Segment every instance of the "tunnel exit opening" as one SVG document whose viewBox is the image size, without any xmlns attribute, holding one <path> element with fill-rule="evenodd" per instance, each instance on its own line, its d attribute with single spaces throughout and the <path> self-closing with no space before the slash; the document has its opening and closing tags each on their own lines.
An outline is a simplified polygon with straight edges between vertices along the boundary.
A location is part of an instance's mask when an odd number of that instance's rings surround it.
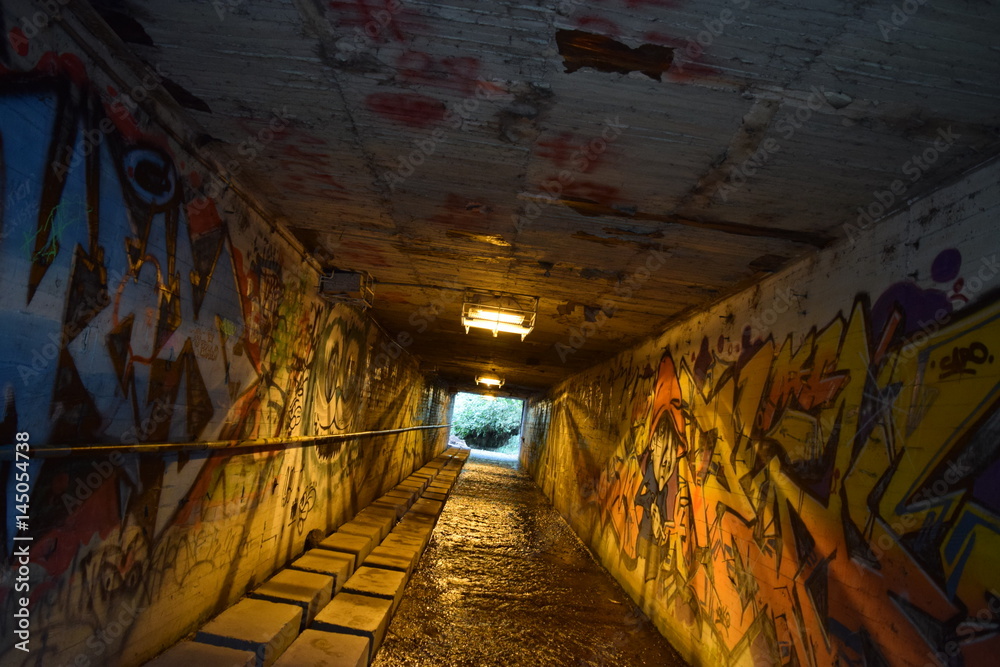
<svg viewBox="0 0 1000 667">
<path fill-rule="evenodd" d="M 449 444 L 463 445 L 475 450 L 513 459 L 518 459 L 520 452 L 524 402 L 520 399 L 462 392 L 454 394 Z"/>
</svg>

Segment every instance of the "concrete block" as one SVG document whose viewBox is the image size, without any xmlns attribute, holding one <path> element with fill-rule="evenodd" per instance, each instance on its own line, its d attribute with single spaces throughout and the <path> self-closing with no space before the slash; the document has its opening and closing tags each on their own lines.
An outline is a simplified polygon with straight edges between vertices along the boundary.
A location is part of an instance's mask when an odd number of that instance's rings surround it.
<svg viewBox="0 0 1000 667">
<path fill-rule="evenodd" d="M 391 617 L 392 600 L 350 593 L 341 593 L 335 597 L 327 607 L 318 614 L 312 625 L 312 629 L 324 631 L 360 635 L 370 639 L 369 662 L 381 645 Z"/>
<path fill-rule="evenodd" d="M 421 536 L 408 535 L 404 534 L 397 534 L 394 532 L 389 535 L 380 546 L 385 546 L 391 548 L 395 548 L 407 550 L 411 550 L 417 553 L 421 553 L 425 547 L 426 543 Z"/>
<path fill-rule="evenodd" d="M 221 647 L 189 641 L 182 641 L 150 661 L 145 663 L 145 667 L 191 667 L 203 665 L 210 665 L 214 667 L 253 667 L 258 663 L 254 652 Z"/>
<path fill-rule="evenodd" d="M 240 601 L 204 625 L 194 638 L 195 642 L 255 653 L 257 667 L 269 667 L 294 640 L 300 630 L 303 611 L 298 605 L 276 603 L 268 601 L 248 598 Z"/>
<path fill-rule="evenodd" d="M 326 606 L 332 598 L 335 581 L 334 576 L 291 569 L 284 569 L 276 574 L 249 594 L 250 598 L 297 605 L 303 609 L 303 613 L 300 631 L 311 622 L 320 609 Z"/>
<path fill-rule="evenodd" d="M 420 544 L 421 549 L 425 549 L 429 541 L 433 530 L 433 526 L 426 526 L 413 523 L 406 526 L 402 524 L 396 528 L 390 536 L 394 536 L 405 539 L 409 538 Z"/>
<path fill-rule="evenodd" d="M 423 493 L 422 497 L 443 502 L 448 498 L 447 494 L 428 490 Z"/>
<path fill-rule="evenodd" d="M 392 601 L 392 612 L 394 613 L 401 599 L 408 576 L 403 572 L 386 569 L 363 566 L 352 575 L 343 588 L 343 592 L 388 599 Z"/>
<path fill-rule="evenodd" d="M 307 629 L 298 637 L 273 666 L 278 667 L 364 667 L 368 665 L 371 640 L 364 636 Z"/>
<path fill-rule="evenodd" d="M 393 490 L 400 491 L 412 491 L 417 494 L 423 491 L 426 485 L 426 480 L 421 482 L 406 480 L 396 485 Z"/>
<path fill-rule="evenodd" d="M 437 516 L 430 514 L 425 514 L 417 512 L 408 512 L 404 517 L 397 525 L 394 529 L 403 526 L 417 525 L 432 528 L 436 525 L 438 518 Z"/>
<path fill-rule="evenodd" d="M 414 503 L 409 512 L 431 515 L 438 517 L 443 509 L 444 504 L 439 501 L 422 498 Z"/>
<path fill-rule="evenodd" d="M 405 502 L 409 507 L 415 499 L 417 495 L 413 490 L 409 489 L 401 490 L 394 490 L 387 493 L 382 496 L 377 500 L 382 502 L 391 503 Z"/>
<path fill-rule="evenodd" d="M 395 499 L 389 500 L 380 500 L 375 501 L 369 505 L 369 508 L 374 509 L 392 512 L 397 521 L 409 509 L 410 503 L 407 501 L 403 501 Z"/>
<path fill-rule="evenodd" d="M 295 569 L 326 574 L 334 577 L 334 595 L 338 592 L 353 572 L 354 566 L 354 557 L 348 554 L 321 549 L 311 549 L 293 562 L 290 567 Z"/>
<path fill-rule="evenodd" d="M 371 541 L 373 547 L 377 545 L 394 526 L 396 522 L 394 514 L 387 514 L 378 520 L 372 517 L 358 517 L 340 526 L 337 530 L 335 534 L 340 534 L 353 535 Z"/>
<path fill-rule="evenodd" d="M 372 534 L 364 535 L 338 531 L 330 535 L 319 543 L 319 548 L 350 554 L 355 557 L 354 570 L 358 567 L 374 546 Z M 370 529 L 375 531 L 374 527 Z"/>
<path fill-rule="evenodd" d="M 404 573 L 408 581 L 422 553 L 419 549 L 388 545 L 381 545 L 373 549 L 364 562 L 364 566 L 400 571 Z"/>
<path fill-rule="evenodd" d="M 369 506 L 360 512 L 347 524 L 353 524 L 356 522 L 367 522 L 378 526 L 381 538 L 384 538 L 395 524 L 398 519 L 395 509 L 390 511 L 375 507 Z"/>
</svg>

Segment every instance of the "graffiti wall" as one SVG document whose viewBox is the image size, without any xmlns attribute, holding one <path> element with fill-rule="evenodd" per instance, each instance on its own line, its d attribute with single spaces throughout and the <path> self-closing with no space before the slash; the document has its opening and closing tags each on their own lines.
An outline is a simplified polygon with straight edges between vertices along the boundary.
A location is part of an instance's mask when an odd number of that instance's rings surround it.
<svg viewBox="0 0 1000 667">
<path fill-rule="evenodd" d="M 0 463 L 0 486 L 7 511 L 0 532 L 3 572 L 0 576 L 0 665 L 137 665 L 199 626 L 302 551 L 309 531 L 330 531 L 445 446 L 443 432 L 426 430 L 375 438 L 328 441 L 318 446 L 148 454 L 142 445 L 354 432 L 441 423 L 448 407 L 444 389 L 425 382 L 407 356 L 378 365 L 370 352 L 387 342 L 369 317 L 351 307 L 329 305 L 315 297 L 318 277 L 300 254 L 196 155 L 172 139 L 191 134 L 149 114 L 159 78 L 151 71 L 136 79 L 90 60 L 54 26 L 26 35 L 6 2 L 4 40 L 0 53 L 0 436 L 6 457 Z M 114 445 L 94 454 L 13 460 L 15 436 L 24 432 L 35 449 L 47 445 Z M 14 614 L 21 596 L 30 595 L 30 640 L 21 651 Z M 280 131 L 296 131 L 291 120 Z"/>
<path fill-rule="evenodd" d="M 994 665 L 1000 646 L 1000 412 L 1000 238 L 996 225 L 1000 201 L 1000 169 L 995 163 L 915 204 L 909 212 L 854 232 L 854 238 L 788 270 L 592 370 L 562 384 L 548 399 L 534 402 L 523 460 L 550 498 L 669 639 L 694 663 L 702 665 Z"/>
</svg>

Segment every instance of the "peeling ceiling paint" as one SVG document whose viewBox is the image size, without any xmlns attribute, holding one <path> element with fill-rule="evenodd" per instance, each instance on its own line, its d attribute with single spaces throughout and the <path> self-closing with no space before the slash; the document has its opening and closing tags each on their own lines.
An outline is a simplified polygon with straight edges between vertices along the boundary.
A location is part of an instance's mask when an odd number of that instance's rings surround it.
<svg viewBox="0 0 1000 667">
<path fill-rule="evenodd" d="M 537 391 L 606 357 L 675 318 L 827 245 L 900 175 L 903 164 L 932 145 L 941 130 L 960 136 L 897 200 L 897 207 L 999 150 L 1000 65 L 995 46 L 1000 4 L 928 2 L 886 40 L 878 27 L 892 9 L 880 3 L 741 4 L 725 0 L 642 0 L 428 3 L 380 0 L 211 3 L 97 0 L 92 4 L 139 62 L 156 67 L 194 128 L 192 141 L 219 164 L 238 164 L 240 183 L 324 265 L 369 272 L 377 279 L 374 316 L 386 329 L 413 334 L 410 350 L 456 386 L 493 367 L 503 372 L 510 390 Z M 530 294 L 541 298 L 537 328 L 526 338 L 466 334 L 460 324 L 461 290 L 468 287 Z M 565 361 L 555 352 L 625 278 L 656 264 L 630 303 L 615 312 Z M 244 147 L 279 113 L 287 128 L 249 156 Z M 433 325 L 417 334 L 410 316 L 432 303 L 444 304 Z M 581 304 L 560 316 L 561 304 Z M 670 259 L 653 263 L 650 252 Z"/>
</svg>

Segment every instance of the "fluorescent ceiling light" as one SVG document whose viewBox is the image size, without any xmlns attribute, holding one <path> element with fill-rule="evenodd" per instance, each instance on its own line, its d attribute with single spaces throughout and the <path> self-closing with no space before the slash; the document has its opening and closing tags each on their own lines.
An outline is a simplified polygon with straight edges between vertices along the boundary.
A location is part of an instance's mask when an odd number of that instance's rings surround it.
<svg viewBox="0 0 1000 667">
<path fill-rule="evenodd" d="M 522 340 L 534 329 L 539 298 L 500 292 L 485 292 L 468 288 L 466 292 L 462 313 L 462 323 L 467 333 L 473 328 L 479 328 L 491 331 L 495 338 L 500 332 L 520 334 Z"/>
<path fill-rule="evenodd" d="M 502 378 L 486 375 L 476 377 L 476 383 L 499 388 L 504 384 L 504 380 Z"/>
<path fill-rule="evenodd" d="M 468 315 L 470 319 L 496 321 L 511 324 L 521 325 L 525 319 L 523 314 L 514 312 L 480 308 L 470 308 Z"/>
<path fill-rule="evenodd" d="M 527 334 L 531 332 L 533 328 L 491 320 L 483 320 L 467 318 L 463 318 L 463 324 L 468 334 L 470 328 L 480 328 L 492 331 L 495 338 L 499 332 L 520 334 L 523 341 Z"/>
</svg>

